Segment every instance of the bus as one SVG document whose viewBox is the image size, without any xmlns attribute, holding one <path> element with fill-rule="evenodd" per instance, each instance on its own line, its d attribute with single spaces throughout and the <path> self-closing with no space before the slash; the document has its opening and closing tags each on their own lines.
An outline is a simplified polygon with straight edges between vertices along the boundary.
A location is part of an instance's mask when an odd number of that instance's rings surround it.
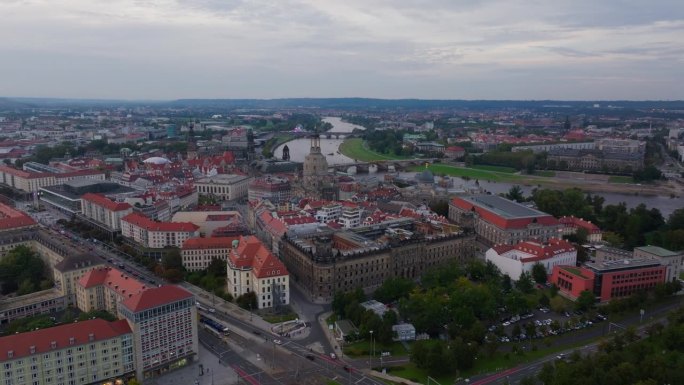
<svg viewBox="0 0 684 385">
<path fill-rule="evenodd" d="M 220 337 L 223 336 L 227 336 L 231 333 L 228 327 L 213 319 L 207 317 L 203 315 L 200 315 L 200 323 L 204 324 L 206 328 L 212 332 Z"/>
</svg>

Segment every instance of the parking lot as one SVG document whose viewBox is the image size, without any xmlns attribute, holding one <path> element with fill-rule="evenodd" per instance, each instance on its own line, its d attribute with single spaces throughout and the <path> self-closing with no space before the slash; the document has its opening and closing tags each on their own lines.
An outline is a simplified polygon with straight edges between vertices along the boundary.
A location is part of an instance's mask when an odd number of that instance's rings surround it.
<svg viewBox="0 0 684 385">
<path fill-rule="evenodd" d="M 567 311 L 563 313 L 556 313 L 547 308 L 540 308 L 532 310 L 528 313 L 502 318 L 499 323 L 490 326 L 488 330 L 496 335 L 500 342 L 504 343 L 514 341 L 536 339 L 570 332 L 590 326 L 595 323 L 605 321 L 605 317 L 600 314 L 586 314 L 579 312 L 573 312 Z"/>
</svg>

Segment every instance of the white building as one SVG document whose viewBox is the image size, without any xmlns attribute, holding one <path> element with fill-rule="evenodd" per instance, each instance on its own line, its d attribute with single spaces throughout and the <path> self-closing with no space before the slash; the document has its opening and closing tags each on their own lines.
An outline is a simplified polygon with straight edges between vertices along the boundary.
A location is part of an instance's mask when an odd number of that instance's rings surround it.
<svg viewBox="0 0 684 385">
<path fill-rule="evenodd" d="M 676 252 L 672 251 L 656 246 L 651 246 L 634 247 L 633 256 L 635 259 L 642 258 L 650 258 L 658 260 L 663 265 L 667 266 L 667 272 L 666 279 L 668 283 L 679 278 L 682 270 L 682 266 L 684 263 L 684 251 Z"/>
<path fill-rule="evenodd" d="M 121 219 L 122 236 L 130 239 L 138 244 L 148 248 L 163 248 L 169 246 L 182 247 L 183 243 L 190 238 L 199 237 L 199 226 L 192 223 L 164 222 L 156 222 L 137 212 L 129 214 Z"/>
<path fill-rule="evenodd" d="M 523 272 L 531 272 L 533 266 L 537 263 L 542 264 L 546 269 L 547 273 L 550 273 L 555 265 L 568 265 L 573 266 L 576 264 L 577 252 L 573 245 L 566 241 L 559 239 L 551 239 L 548 244 L 544 244 L 532 241 L 525 241 L 512 245 L 506 245 L 504 244 L 496 245 L 486 251 L 485 256 L 486 260 L 491 262 L 496 265 L 503 274 L 507 274 L 514 280 L 518 280 Z"/>
<path fill-rule="evenodd" d="M 339 218 L 337 222 L 345 228 L 349 229 L 350 228 L 355 228 L 361 225 L 362 221 L 362 216 L 363 210 L 357 207 L 345 207 L 342 212 L 341 216 Z"/>
<path fill-rule="evenodd" d="M 315 216 L 316 220 L 320 223 L 336 222 L 340 218 L 342 211 L 342 206 L 339 204 L 329 204 L 322 207 L 316 212 Z"/>
<path fill-rule="evenodd" d="M 100 194 L 86 193 L 81 199 L 81 214 L 89 219 L 102 225 L 112 231 L 119 231 L 121 228 L 121 218 L 129 214 L 133 211 L 132 206 L 127 203 L 113 201 Z"/>
<path fill-rule="evenodd" d="M 227 290 L 234 298 L 246 293 L 255 292 L 258 300 L 258 309 L 280 306 L 289 304 L 289 274 L 284 264 L 277 258 L 254 236 L 242 236 L 234 241 L 228 257 L 227 266 Z"/>
<path fill-rule="evenodd" d="M 213 196 L 221 199 L 222 200 L 234 200 L 247 197 L 249 183 L 253 179 L 247 176 L 230 174 L 219 174 L 214 176 L 202 178 L 195 182 L 195 187 L 200 196 Z"/>
</svg>

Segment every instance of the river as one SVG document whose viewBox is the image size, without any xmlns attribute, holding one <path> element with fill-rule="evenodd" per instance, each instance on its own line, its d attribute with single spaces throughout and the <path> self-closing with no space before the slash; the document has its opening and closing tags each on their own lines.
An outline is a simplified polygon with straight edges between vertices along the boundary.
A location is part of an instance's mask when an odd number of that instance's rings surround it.
<svg viewBox="0 0 684 385">
<path fill-rule="evenodd" d="M 326 138 L 321 138 L 321 152 L 325 155 L 329 165 L 335 165 L 339 164 L 352 163 L 352 159 L 338 152 L 340 146 L 344 141 L 344 139 Z M 277 147 L 274 151 L 274 156 L 280 160 L 282 157 L 282 150 L 285 145 L 289 147 L 290 159 L 295 162 L 303 162 L 310 149 L 310 138 L 300 138 L 285 143 Z M 364 129 L 363 127 L 342 121 L 340 117 L 325 117 L 322 120 L 333 125 L 331 132 L 351 132 L 355 129 Z"/>
<path fill-rule="evenodd" d="M 658 208 L 666 219 L 674 210 L 684 207 L 684 203 L 681 198 L 671 198 L 667 196 L 643 196 L 613 193 L 596 193 L 605 198 L 605 205 L 625 202 L 629 209 L 643 203 L 649 208 Z M 310 138 L 300 138 L 288 142 L 275 148 L 274 154 L 278 159 L 282 158 L 282 149 L 286 143 L 290 151 L 291 160 L 297 162 L 303 162 L 310 149 Z M 339 153 L 338 150 L 344 139 L 331 139 L 321 138 L 322 153 L 325 155 L 329 165 L 352 163 L 352 159 Z M 322 120 L 333 125 L 332 132 L 352 132 L 355 128 L 364 129 L 363 127 L 342 121 L 339 117 L 326 117 Z M 514 185 L 510 183 L 480 181 L 480 186 L 493 194 L 506 193 Z M 452 177 L 456 189 L 463 188 L 467 189 L 475 187 L 475 181 Z M 355 176 L 360 179 L 371 177 L 382 178 L 382 174 L 362 175 Z M 520 186 L 528 196 L 534 187 L 528 186 Z M 416 173 L 399 173 L 403 177 L 409 179 L 414 177 Z"/>
</svg>

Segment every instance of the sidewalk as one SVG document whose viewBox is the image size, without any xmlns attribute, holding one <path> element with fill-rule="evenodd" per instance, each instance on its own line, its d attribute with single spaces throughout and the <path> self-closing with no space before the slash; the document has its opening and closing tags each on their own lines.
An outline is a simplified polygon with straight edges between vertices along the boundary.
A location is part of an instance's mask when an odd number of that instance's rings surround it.
<svg viewBox="0 0 684 385">
<path fill-rule="evenodd" d="M 160 376 L 144 381 L 143 385 L 192 385 L 196 384 L 201 385 L 231 385 L 237 383 L 237 374 L 230 368 L 219 364 L 217 358 L 201 344 L 199 345 L 198 360 L 189 364 L 185 367 L 168 372 Z M 204 368 L 204 374 L 200 377 L 200 363 Z"/>
<path fill-rule="evenodd" d="M 390 381 L 396 383 L 404 385 L 422 385 L 424 384 L 417 383 L 404 378 L 382 373 L 374 370 L 367 373 L 370 377 L 378 378 Z"/>
<path fill-rule="evenodd" d="M 345 356 L 341 347 L 342 343 L 339 341 L 337 341 L 334 335 L 330 330 L 326 321 L 326 319 L 333 314 L 332 310 L 319 315 L 318 321 L 323 331 L 331 346 L 335 347 L 335 353 L 340 359 L 345 358 Z"/>
</svg>

